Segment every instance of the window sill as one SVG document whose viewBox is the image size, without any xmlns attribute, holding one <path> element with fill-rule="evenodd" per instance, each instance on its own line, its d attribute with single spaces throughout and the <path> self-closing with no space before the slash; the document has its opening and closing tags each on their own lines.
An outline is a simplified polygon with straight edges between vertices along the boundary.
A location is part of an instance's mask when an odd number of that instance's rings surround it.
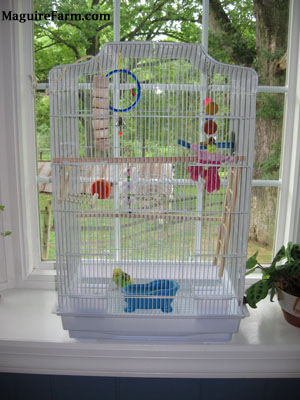
<svg viewBox="0 0 300 400">
<path fill-rule="evenodd" d="M 250 310 L 250 317 L 242 320 L 239 332 L 234 335 L 232 342 L 225 344 L 200 344 L 181 342 L 145 342 L 102 340 L 78 340 L 70 339 L 67 332 L 62 329 L 61 319 L 52 312 L 56 301 L 56 292 L 49 290 L 15 289 L 3 292 L 0 304 L 0 372 L 73 375 L 145 377 L 183 377 L 206 378 L 269 378 L 300 377 L 300 331 L 284 321 L 279 305 L 265 300 L 257 310 Z"/>
</svg>

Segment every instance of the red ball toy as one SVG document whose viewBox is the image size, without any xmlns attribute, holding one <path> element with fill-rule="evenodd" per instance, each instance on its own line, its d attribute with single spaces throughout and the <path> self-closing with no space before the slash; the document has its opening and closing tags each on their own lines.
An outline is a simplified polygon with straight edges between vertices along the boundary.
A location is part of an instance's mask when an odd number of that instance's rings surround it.
<svg viewBox="0 0 300 400">
<path fill-rule="evenodd" d="M 96 181 L 92 183 L 91 190 L 92 195 L 93 195 L 97 193 L 98 195 L 98 199 L 105 199 L 109 197 L 110 193 L 110 183 L 103 179 L 99 179 L 101 180 L 96 180 Z"/>
<path fill-rule="evenodd" d="M 217 130 L 217 125 L 214 121 L 210 120 L 208 121 L 206 121 L 204 125 L 204 132 L 209 135 L 210 135 L 214 134 Z"/>
</svg>

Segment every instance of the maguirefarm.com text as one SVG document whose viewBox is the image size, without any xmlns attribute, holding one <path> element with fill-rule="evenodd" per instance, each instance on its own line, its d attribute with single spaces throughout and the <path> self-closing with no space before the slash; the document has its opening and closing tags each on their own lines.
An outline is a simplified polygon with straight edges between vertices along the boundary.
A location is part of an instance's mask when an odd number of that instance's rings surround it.
<svg viewBox="0 0 300 400">
<path fill-rule="evenodd" d="M 53 10 L 50 12 L 45 14 L 36 12 L 32 13 L 14 13 L 11 11 L 2 11 L 2 21 L 17 21 L 21 23 L 28 21 L 43 21 L 41 20 L 54 21 L 56 20 L 61 21 L 110 21 L 110 14 L 105 14 L 89 13 L 85 14 L 73 13 L 59 13 Z"/>
</svg>

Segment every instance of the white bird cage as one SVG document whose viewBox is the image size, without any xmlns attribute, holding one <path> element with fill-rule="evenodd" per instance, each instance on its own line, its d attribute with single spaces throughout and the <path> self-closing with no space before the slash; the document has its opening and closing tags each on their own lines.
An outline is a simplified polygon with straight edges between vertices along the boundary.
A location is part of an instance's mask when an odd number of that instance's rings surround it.
<svg viewBox="0 0 300 400">
<path fill-rule="evenodd" d="M 126 337 L 187 339 L 207 342 L 228 341 L 238 329 L 240 321 L 247 313 L 243 304 L 245 265 L 247 249 L 256 106 L 257 75 L 253 69 L 219 63 L 208 56 L 200 44 L 178 43 L 126 42 L 105 44 L 97 56 L 86 62 L 56 67 L 50 73 L 50 109 L 52 166 L 57 269 L 58 313 L 62 316 L 63 326 L 75 338 Z M 132 278 L 122 282 L 116 280 L 122 271 Z"/>
</svg>

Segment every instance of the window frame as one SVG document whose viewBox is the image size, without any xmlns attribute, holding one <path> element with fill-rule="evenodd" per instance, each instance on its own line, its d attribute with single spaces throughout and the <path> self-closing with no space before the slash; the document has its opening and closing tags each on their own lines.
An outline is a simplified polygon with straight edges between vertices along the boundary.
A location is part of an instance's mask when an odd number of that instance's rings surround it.
<svg viewBox="0 0 300 400">
<path fill-rule="evenodd" d="M 0 47 L 3 60 L 0 79 L 3 83 L 3 90 L 1 96 L 0 120 L 3 121 L 0 151 L 0 166 L 1 170 L 0 183 L 1 204 L 5 204 L 5 226 L 14 233 L 4 241 L 4 265 L 2 265 L 3 274 L 7 276 L 6 282 L 1 282 L 0 289 L 15 287 L 37 288 L 55 288 L 54 263 L 41 263 L 37 183 L 36 149 L 35 132 L 34 80 L 33 43 L 33 24 L 29 22 L 21 23 L 14 21 L 3 21 L 1 25 L 1 31 Z M 33 0 L 21 0 L 17 2 L 10 0 L 2 0 L 2 9 L 11 11 L 18 14 L 30 12 L 33 8 Z M 41 265 L 48 268 L 42 270 Z"/>
<path fill-rule="evenodd" d="M 6 277 L 6 282 L 0 282 L 0 289 L 15 287 L 55 289 L 55 262 L 41 261 L 38 202 L 36 154 L 35 131 L 34 104 L 34 94 L 33 31 L 33 23 L 29 22 L 22 24 L 15 21 L 6 21 L 1 24 L 0 47 L 4 61 L 0 67 L 0 78 L 4 83 L 5 89 L 0 96 L 0 118 L 3 122 L 1 138 L 3 144 L 0 148 L 0 202 L 6 205 L 4 222 L 6 227 L 13 231 L 13 235 L 4 241 L 4 263 L 2 275 Z M 300 242 L 300 209 L 299 205 L 300 185 L 298 177 L 300 173 L 300 52 L 299 44 L 300 32 L 299 24 L 300 16 L 300 4 L 296 0 L 291 0 L 289 25 L 287 87 L 259 87 L 259 91 L 264 92 L 286 93 L 284 116 L 282 156 L 280 179 L 276 181 L 254 181 L 254 186 L 279 186 L 279 196 L 274 251 L 289 240 Z M 10 0 L 2 0 L 3 8 L 17 13 L 28 12 L 33 9 L 33 0 L 21 0 L 17 2 Z M 208 15 L 209 0 L 203 0 L 204 14 Z M 114 5 L 118 6 L 120 2 L 116 0 Z M 251 277 L 246 282 L 253 281 Z M 114 14 L 118 16 L 117 9 Z M 11 131 L 10 135 L 4 134 Z M 204 31 L 204 42 L 206 37 Z"/>
</svg>

